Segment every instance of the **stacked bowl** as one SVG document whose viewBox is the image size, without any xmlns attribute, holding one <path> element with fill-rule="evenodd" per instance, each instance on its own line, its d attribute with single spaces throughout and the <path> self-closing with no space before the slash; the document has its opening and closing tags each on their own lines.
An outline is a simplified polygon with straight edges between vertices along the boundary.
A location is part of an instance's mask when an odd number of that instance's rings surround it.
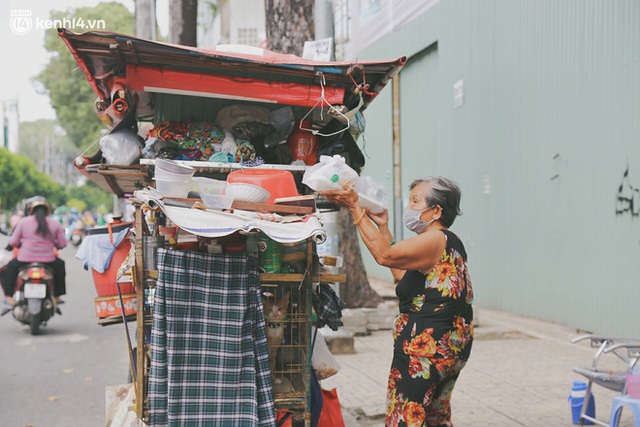
<svg viewBox="0 0 640 427">
<path fill-rule="evenodd" d="M 162 159 L 156 159 L 155 164 L 155 172 L 156 189 L 161 192 L 164 196 L 183 198 L 187 196 L 193 185 L 192 180 L 195 170 L 193 167 L 180 164 L 174 161 Z"/>
</svg>

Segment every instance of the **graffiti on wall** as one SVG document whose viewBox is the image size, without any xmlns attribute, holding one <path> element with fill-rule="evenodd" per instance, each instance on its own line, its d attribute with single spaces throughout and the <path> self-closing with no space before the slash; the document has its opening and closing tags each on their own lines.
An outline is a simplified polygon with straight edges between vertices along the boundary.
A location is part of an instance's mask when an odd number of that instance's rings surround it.
<svg viewBox="0 0 640 427">
<path fill-rule="evenodd" d="M 618 189 L 616 201 L 616 214 L 620 215 L 628 213 L 633 217 L 640 216 L 640 188 L 633 186 L 629 177 L 629 170 L 628 166 L 623 175 L 622 181 Z"/>
</svg>

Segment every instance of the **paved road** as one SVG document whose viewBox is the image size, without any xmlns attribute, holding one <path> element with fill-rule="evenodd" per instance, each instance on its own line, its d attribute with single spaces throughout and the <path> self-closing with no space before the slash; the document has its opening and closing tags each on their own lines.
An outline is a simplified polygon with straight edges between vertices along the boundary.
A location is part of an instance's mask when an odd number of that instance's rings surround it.
<svg viewBox="0 0 640 427">
<path fill-rule="evenodd" d="M 96 295 L 90 272 L 84 270 L 80 261 L 75 258 L 76 248 L 71 246 L 63 250 L 60 255 L 67 263 L 67 295 L 62 306 L 63 316 L 54 317 L 39 336 L 32 337 L 27 326 L 23 326 L 12 318 L 10 314 L 0 318 L 0 424 L 4 427 L 44 427 L 103 426 L 105 417 L 105 386 L 126 383 L 128 364 L 126 338 L 122 325 L 99 327 L 93 309 L 93 300 Z M 6 246 L 7 236 L 0 236 L 0 247 Z M 130 332 L 134 333 L 134 323 L 130 323 Z"/>
</svg>

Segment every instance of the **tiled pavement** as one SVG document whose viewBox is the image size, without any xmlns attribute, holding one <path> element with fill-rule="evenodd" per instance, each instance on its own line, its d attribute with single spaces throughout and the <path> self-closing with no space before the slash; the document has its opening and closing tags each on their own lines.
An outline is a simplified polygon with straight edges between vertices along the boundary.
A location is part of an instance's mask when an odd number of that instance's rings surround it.
<svg viewBox="0 0 640 427">
<path fill-rule="evenodd" d="M 573 380 L 585 379 L 571 371 L 573 365 L 589 367 L 595 351 L 585 342 L 571 344 L 570 339 L 580 334 L 568 327 L 499 311 L 475 307 L 477 323 L 475 331 L 476 337 L 470 360 L 462 372 L 452 398 L 453 422 L 456 427 L 572 426 L 571 408 L 568 399 Z M 337 389 L 347 427 L 372 426 L 383 426 L 387 377 L 391 361 L 392 339 L 390 330 L 378 330 L 368 335 L 355 337 L 355 354 L 335 355 L 342 367 L 338 374 L 323 381 L 323 386 Z M 615 393 L 594 385 L 597 418 L 608 421 L 611 402 Z M 633 426 L 632 416 L 624 411 L 620 426 Z"/>
</svg>

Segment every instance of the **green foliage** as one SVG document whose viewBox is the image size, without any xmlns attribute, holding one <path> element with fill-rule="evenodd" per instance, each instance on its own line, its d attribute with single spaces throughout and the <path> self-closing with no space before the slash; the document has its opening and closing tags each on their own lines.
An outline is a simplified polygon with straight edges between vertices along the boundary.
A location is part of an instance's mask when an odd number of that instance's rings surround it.
<svg viewBox="0 0 640 427">
<path fill-rule="evenodd" d="M 99 138 L 103 125 L 94 112 L 93 106 L 97 95 L 91 88 L 66 45 L 54 29 L 46 31 L 45 38 L 45 49 L 51 53 L 49 62 L 43 70 L 34 80 L 42 85 L 41 89 L 43 93 L 48 94 L 59 121 L 76 147 L 83 148 L 88 146 Z M 56 19 L 80 17 L 86 22 L 90 20 L 103 20 L 106 24 L 106 30 L 124 33 L 132 34 L 134 26 L 134 17 L 125 6 L 116 2 L 103 2 L 94 7 L 72 8 L 65 11 L 52 11 L 50 18 Z"/>
<path fill-rule="evenodd" d="M 53 181 L 46 175 L 38 170 L 31 159 L 23 155 L 17 155 L 10 153 L 6 148 L 0 148 L 0 182 L 2 182 L 2 186 L 0 186 L 0 200 L 2 200 L 4 208 L 11 209 L 24 199 L 36 195 L 41 195 L 46 197 L 53 206 L 65 203 L 66 199 L 66 193 L 64 187 Z"/>
<path fill-rule="evenodd" d="M 54 208 L 63 205 L 75 206 L 80 210 L 88 209 L 106 212 L 111 210 L 113 202 L 113 195 L 104 191 L 91 181 L 82 186 L 67 189 L 52 180 L 46 175 L 38 170 L 31 159 L 23 155 L 12 154 L 5 148 L 0 148 L 0 180 L 3 184 L 0 188 L 0 200 L 4 209 L 11 210 L 16 207 L 20 207 L 20 203 L 27 198 L 38 194 L 46 197 Z"/>
<path fill-rule="evenodd" d="M 81 211 L 88 209 L 95 211 L 101 211 L 106 212 L 111 211 L 113 204 L 113 195 L 101 189 L 92 181 L 88 181 L 85 185 L 70 188 L 68 192 L 70 200 L 66 204 L 71 207 L 72 206 L 72 201 L 81 201 L 86 205 L 81 209 L 79 205 L 74 205 Z"/>
<path fill-rule="evenodd" d="M 67 201 L 67 207 L 72 208 L 76 208 L 79 212 L 83 212 L 87 208 L 87 204 L 85 201 L 73 198 L 72 198 Z"/>
</svg>

